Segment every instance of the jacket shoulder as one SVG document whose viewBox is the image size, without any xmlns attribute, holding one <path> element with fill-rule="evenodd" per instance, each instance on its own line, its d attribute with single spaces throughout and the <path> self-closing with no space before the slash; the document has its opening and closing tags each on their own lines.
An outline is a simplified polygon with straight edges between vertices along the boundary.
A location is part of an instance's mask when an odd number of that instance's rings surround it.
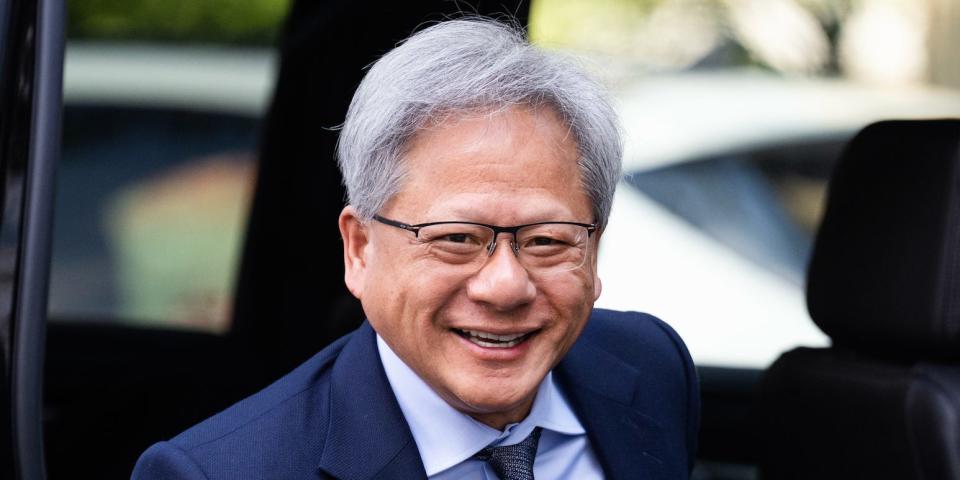
<svg viewBox="0 0 960 480">
<path fill-rule="evenodd" d="M 139 458 L 132 478 L 141 479 L 166 478 L 257 478 L 267 472 L 287 471 L 289 478 L 305 477 L 316 473 L 292 471 L 307 465 L 316 466 L 324 445 L 316 439 L 323 439 L 328 423 L 329 385 L 330 370 L 343 347 L 353 333 L 338 340 L 266 388 L 183 432 L 169 441 L 155 444 Z"/>
<path fill-rule="evenodd" d="M 635 312 L 623 312 L 600 309 L 595 309 L 582 335 L 582 340 L 612 355 L 633 368 L 642 386 L 639 399 L 635 399 L 643 409 L 648 411 L 673 412 L 668 416 L 678 420 L 684 426 L 683 431 L 691 468 L 696 448 L 700 417 L 700 389 L 695 365 L 684 343 L 675 330 L 662 320 L 650 314 Z"/>
<path fill-rule="evenodd" d="M 638 312 L 624 312 L 601 309 L 595 309 L 582 335 L 584 339 L 634 366 L 643 366 L 653 358 L 657 358 L 675 363 L 679 362 L 684 369 L 692 368 L 693 364 L 686 346 L 675 330 L 662 320 L 650 314 Z"/>
</svg>

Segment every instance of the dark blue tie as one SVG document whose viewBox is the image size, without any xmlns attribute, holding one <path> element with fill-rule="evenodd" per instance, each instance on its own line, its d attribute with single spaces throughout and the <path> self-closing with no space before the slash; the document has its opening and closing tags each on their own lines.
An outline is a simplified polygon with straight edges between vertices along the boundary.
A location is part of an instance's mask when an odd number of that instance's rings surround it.
<svg viewBox="0 0 960 480">
<path fill-rule="evenodd" d="M 495 447 L 487 447 L 476 454 L 474 458 L 486 461 L 494 470 L 501 480 L 534 480 L 533 467 L 541 431 L 540 427 L 536 427 L 522 442 L 514 445 Z"/>
</svg>

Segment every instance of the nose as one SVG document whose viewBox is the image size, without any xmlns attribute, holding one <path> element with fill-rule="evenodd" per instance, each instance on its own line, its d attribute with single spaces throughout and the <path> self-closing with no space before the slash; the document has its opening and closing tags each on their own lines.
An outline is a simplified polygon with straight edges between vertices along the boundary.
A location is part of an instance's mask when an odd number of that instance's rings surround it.
<svg viewBox="0 0 960 480">
<path fill-rule="evenodd" d="M 527 271 L 519 262 L 510 245 L 510 236 L 505 234 L 498 241 L 498 245 L 479 272 L 470 279 L 467 285 L 467 296 L 473 301 L 486 304 L 499 311 L 509 311 L 523 306 L 533 301 L 536 295 L 536 288 L 531 280 Z"/>
</svg>

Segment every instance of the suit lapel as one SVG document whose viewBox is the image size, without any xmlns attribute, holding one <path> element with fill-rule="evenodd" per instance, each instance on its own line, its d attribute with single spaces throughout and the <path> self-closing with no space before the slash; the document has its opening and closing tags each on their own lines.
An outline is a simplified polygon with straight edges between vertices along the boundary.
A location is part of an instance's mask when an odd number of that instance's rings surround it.
<svg viewBox="0 0 960 480">
<path fill-rule="evenodd" d="M 600 462 L 606 478 L 611 479 L 642 479 L 646 480 L 666 478 L 660 451 L 663 447 L 661 426 L 655 420 L 632 407 L 633 399 L 640 393 L 637 370 L 603 350 L 592 345 L 585 339 L 581 338 L 555 370 L 555 375 L 562 389 L 585 428 L 592 447 Z"/>
<path fill-rule="evenodd" d="M 379 359 L 374 331 L 365 321 L 343 348 L 332 368 L 330 384 L 330 396 L 329 427 L 319 468 L 328 475 L 341 480 L 380 479 L 426 479 L 426 475 L 414 440 L 386 377 Z"/>
</svg>

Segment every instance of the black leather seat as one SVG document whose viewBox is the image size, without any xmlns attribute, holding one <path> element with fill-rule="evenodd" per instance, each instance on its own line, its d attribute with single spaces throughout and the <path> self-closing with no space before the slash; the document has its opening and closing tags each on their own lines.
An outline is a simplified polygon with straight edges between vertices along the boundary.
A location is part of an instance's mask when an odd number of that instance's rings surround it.
<svg viewBox="0 0 960 480">
<path fill-rule="evenodd" d="M 832 340 L 831 348 L 798 348 L 781 356 L 765 374 L 761 384 L 761 470 L 763 479 L 960 479 L 960 120 L 882 122 L 867 127 L 852 140 L 836 168 L 830 186 L 825 216 L 817 237 L 807 279 L 807 303 L 812 319 Z"/>
</svg>

